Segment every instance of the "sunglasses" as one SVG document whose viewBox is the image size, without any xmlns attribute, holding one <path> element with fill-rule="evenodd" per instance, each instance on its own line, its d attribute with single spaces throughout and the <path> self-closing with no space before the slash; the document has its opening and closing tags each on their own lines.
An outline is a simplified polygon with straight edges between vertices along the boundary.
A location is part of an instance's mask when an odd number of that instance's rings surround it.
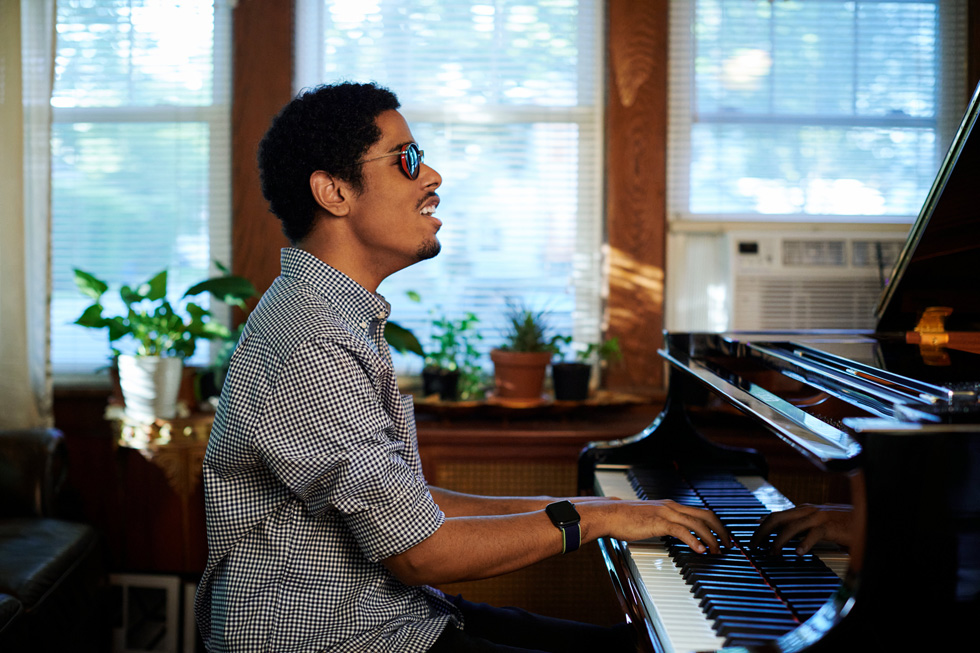
<svg viewBox="0 0 980 653">
<path fill-rule="evenodd" d="M 368 159 L 360 161 L 361 164 L 393 156 L 399 156 L 401 168 L 408 178 L 414 180 L 418 178 L 421 163 L 423 163 L 424 151 L 420 149 L 417 144 L 413 142 L 403 146 L 399 152 L 393 152 Z"/>
</svg>

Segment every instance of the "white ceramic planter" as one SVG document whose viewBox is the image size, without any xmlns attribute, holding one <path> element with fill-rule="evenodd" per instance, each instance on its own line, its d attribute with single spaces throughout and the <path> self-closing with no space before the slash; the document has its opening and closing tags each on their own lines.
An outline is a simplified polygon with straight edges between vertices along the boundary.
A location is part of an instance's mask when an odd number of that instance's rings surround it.
<svg viewBox="0 0 980 653">
<path fill-rule="evenodd" d="M 152 422 L 155 418 L 168 419 L 176 415 L 176 405 L 182 376 L 183 360 L 177 357 L 143 356 L 119 355 L 118 362 L 120 384 L 127 414 L 130 418 L 141 421 Z"/>
</svg>

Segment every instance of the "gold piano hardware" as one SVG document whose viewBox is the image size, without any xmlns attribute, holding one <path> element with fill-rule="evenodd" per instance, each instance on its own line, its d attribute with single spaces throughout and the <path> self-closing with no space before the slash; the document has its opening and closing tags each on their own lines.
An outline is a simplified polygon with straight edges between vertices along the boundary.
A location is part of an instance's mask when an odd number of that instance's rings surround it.
<svg viewBox="0 0 980 653">
<path fill-rule="evenodd" d="M 913 344 L 919 344 L 921 354 L 925 363 L 932 366 L 945 366 L 951 364 L 947 349 L 953 349 L 976 353 L 980 353 L 980 334 L 972 332 L 945 332 L 945 320 L 954 310 L 949 307 L 928 307 L 923 313 L 914 331 L 906 333 L 906 342 Z"/>
</svg>

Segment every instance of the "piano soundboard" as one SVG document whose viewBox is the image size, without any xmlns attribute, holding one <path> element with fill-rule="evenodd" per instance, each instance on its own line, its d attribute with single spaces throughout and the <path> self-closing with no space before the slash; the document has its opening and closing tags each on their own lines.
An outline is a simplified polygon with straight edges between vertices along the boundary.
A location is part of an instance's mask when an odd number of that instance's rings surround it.
<svg viewBox="0 0 980 653">
<path fill-rule="evenodd" d="M 833 544 L 801 557 L 795 554 L 793 541 L 776 557 L 763 550 L 749 550 L 748 543 L 756 527 L 768 513 L 794 507 L 790 501 L 761 477 L 713 473 L 692 474 L 685 479 L 671 469 L 647 470 L 637 466 L 598 466 L 595 475 L 595 494 L 626 499 L 668 498 L 684 504 L 712 509 L 731 532 L 737 546 L 718 555 L 698 554 L 672 537 L 615 544 L 622 553 L 657 638 L 665 652 L 716 650 L 728 646 L 752 646 L 771 641 L 798 627 L 815 613 L 837 589 L 848 568 L 848 555 Z"/>
</svg>

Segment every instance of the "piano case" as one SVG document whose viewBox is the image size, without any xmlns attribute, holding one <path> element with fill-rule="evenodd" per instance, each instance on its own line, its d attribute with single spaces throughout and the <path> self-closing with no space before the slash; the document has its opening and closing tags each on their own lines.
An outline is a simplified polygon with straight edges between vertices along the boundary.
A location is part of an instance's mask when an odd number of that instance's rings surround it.
<svg viewBox="0 0 980 653">
<path fill-rule="evenodd" d="M 711 507 L 713 485 L 719 477 L 767 476 L 767 460 L 756 452 L 720 446 L 704 435 L 700 416 L 718 406 L 722 415 L 738 413 L 761 432 L 786 443 L 824 474 L 847 478 L 856 526 L 843 580 L 817 604 L 793 612 L 793 623 L 748 609 L 732 619 L 746 627 L 726 628 L 717 641 L 723 649 L 769 651 L 938 650 L 971 640 L 973 620 L 980 618 L 980 284 L 980 128 L 975 128 L 980 108 L 979 86 L 879 300 L 875 331 L 815 331 L 784 333 L 667 333 L 661 354 L 670 364 L 668 396 L 663 413 L 645 431 L 623 441 L 591 443 L 580 455 L 579 486 L 584 494 L 596 490 L 598 472 L 625 472 L 642 498 L 642 474 L 653 477 L 654 492 L 672 492 L 679 477 L 687 494 Z M 644 651 L 685 650 L 669 635 L 671 609 L 659 607 L 638 571 L 642 545 L 602 538 L 599 545 L 628 619 L 635 623 Z M 741 588 L 742 571 L 723 563 L 711 578 L 725 580 L 730 572 L 733 587 Z M 785 589 L 763 573 L 763 581 L 791 607 L 794 589 Z M 678 566 L 685 559 L 683 551 L 665 554 Z M 751 565 L 761 568 L 772 561 L 758 555 Z M 705 613 L 704 619 L 714 631 L 720 626 Z M 697 484 L 712 478 L 707 491 Z"/>
</svg>

